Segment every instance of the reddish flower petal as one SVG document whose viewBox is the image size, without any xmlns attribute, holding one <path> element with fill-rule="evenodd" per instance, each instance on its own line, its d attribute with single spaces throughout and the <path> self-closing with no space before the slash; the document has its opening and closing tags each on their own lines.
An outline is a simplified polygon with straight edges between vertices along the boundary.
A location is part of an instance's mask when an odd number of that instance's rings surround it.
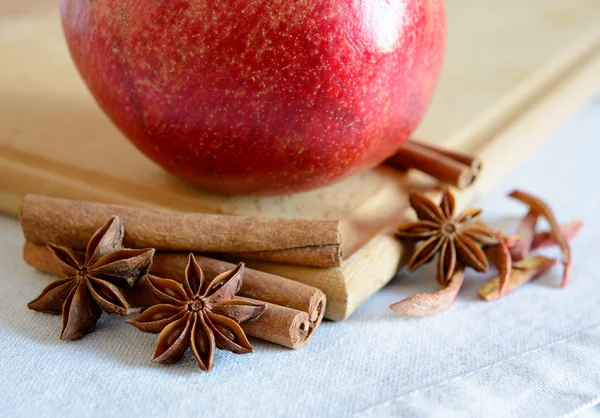
<svg viewBox="0 0 600 418">
<path fill-rule="evenodd" d="M 571 249 L 569 242 L 562 232 L 560 227 L 553 212 L 545 202 L 535 196 L 519 190 L 514 190 L 509 196 L 524 203 L 529 206 L 531 210 L 546 218 L 550 224 L 551 228 L 551 233 L 562 250 L 564 269 L 563 278 L 561 287 L 564 287 L 570 281 L 572 268 Z"/>
<path fill-rule="evenodd" d="M 407 298 L 390 306 L 390 309 L 402 315 L 414 317 L 420 317 L 429 316 L 447 310 L 453 303 L 460 289 L 464 280 L 464 269 L 457 269 L 452 277 L 448 286 L 442 290 L 431 294 L 417 294 Z"/>
<path fill-rule="evenodd" d="M 502 295 L 500 291 L 500 277 L 495 277 L 480 288 L 478 292 L 481 298 L 487 301 L 492 301 L 497 299 L 504 295 L 509 293 L 533 279 L 543 274 L 556 265 L 558 261 L 554 259 L 550 259 L 542 256 L 533 256 L 513 264 L 510 276 L 509 276 L 505 290 Z"/>
<path fill-rule="evenodd" d="M 553 235 L 549 232 L 542 232 L 536 234 L 531 245 L 531 251 L 535 251 L 541 249 L 558 245 Z M 560 230 L 567 240 L 570 241 L 576 237 L 580 232 L 582 228 L 583 224 L 580 220 L 576 220 L 561 226 Z"/>
<path fill-rule="evenodd" d="M 530 210 L 521 221 L 516 233 L 519 238 L 510 249 L 513 260 L 517 261 L 525 258 L 530 251 L 535 233 L 536 226 L 539 218 L 539 213 Z"/>
<path fill-rule="evenodd" d="M 512 258 L 506 239 L 499 235 L 499 244 L 488 248 L 486 253 L 490 260 L 496 267 L 499 273 L 498 277 L 499 283 L 499 291 L 501 295 L 504 295 L 507 291 L 508 286 L 512 269 Z"/>
</svg>

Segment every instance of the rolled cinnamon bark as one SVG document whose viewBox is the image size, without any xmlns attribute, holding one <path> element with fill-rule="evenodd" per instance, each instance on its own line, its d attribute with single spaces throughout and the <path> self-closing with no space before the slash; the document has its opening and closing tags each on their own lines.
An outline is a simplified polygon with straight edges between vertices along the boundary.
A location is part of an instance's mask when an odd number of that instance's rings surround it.
<svg viewBox="0 0 600 418">
<path fill-rule="evenodd" d="M 315 287 L 268 273 L 246 268 L 242 285 L 238 295 L 244 297 L 255 299 L 309 313 L 311 323 L 311 328 L 322 320 L 325 309 L 326 298 L 323 292 Z M 173 252 L 165 253 L 159 252 L 155 254 L 151 274 L 183 282 L 185 269 L 188 262 L 188 255 L 184 253 L 177 253 Z M 202 256 L 196 254 L 196 260 L 208 278 L 213 278 L 224 271 L 233 270 L 236 265 L 231 263 Z"/>
<path fill-rule="evenodd" d="M 255 322 L 241 325 L 250 336 L 296 349 L 305 345 L 322 321 L 326 306 L 326 298 L 322 291 L 310 286 L 277 276 L 250 269 L 246 269 L 242 286 L 238 295 L 242 297 L 267 303 L 267 311 Z M 155 257 L 151 273 L 182 282 L 188 257 L 185 253 L 159 253 Z M 47 246 L 35 244 L 28 241 L 24 245 L 23 257 L 28 264 L 40 270 L 57 276 L 61 275 L 60 266 Z M 158 303 L 144 278 L 127 296 L 129 301 L 136 306 L 147 307 Z M 233 264 L 197 255 L 197 261 L 209 280 L 222 272 L 236 268 Z"/>
<path fill-rule="evenodd" d="M 397 153 L 387 160 L 387 163 L 393 166 L 405 169 L 413 168 L 431 176 L 440 181 L 461 189 L 466 188 L 474 182 L 481 168 L 481 164 L 475 157 L 465 156 L 430 146 L 426 146 L 414 141 L 407 141 L 400 149 Z"/>
<path fill-rule="evenodd" d="M 472 170 L 474 175 L 477 176 L 482 169 L 483 165 L 482 161 L 479 157 L 475 155 L 465 154 L 449 150 L 444 148 L 438 147 L 422 142 L 413 140 L 407 141 L 412 145 L 430 150 L 431 151 L 445 156 L 465 165 L 469 166 Z"/>
<path fill-rule="evenodd" d="M 270 303 L 266 303 L 267 307 L 265 311 L 256 322 L 245 323 L 241 324 L 244 331 L 247 335 L 281 345 L 289 348 L 296 349 L 300 348 L 305 345 L 311 336 L 315 329 L 309 319 L 309 315 L 305 312 Z M 244 299 L 257 302 L 254 299 L 244 298 Z"/>
<path fill-rule="evenodd" d="M 23 200 L 21 206 L 21 223 L 26 239 L 37 244 L 54 244 L 83 250 L 94 232 L 113 216 L 120 216 L 124 223 L 126 232 L 124 243 L 129 248 L 154 248 L 160 251 L 176 251 L 210 253 L 232 253 L 250 259 L 273 261 L 281 263 L 327 267 L 340 266 L 342 258 L 341 222 L 328 220 L 300 220 L 233 216 L 193 213 L 170 212 L 53 198 L 29 194 Z"/>
</svg>

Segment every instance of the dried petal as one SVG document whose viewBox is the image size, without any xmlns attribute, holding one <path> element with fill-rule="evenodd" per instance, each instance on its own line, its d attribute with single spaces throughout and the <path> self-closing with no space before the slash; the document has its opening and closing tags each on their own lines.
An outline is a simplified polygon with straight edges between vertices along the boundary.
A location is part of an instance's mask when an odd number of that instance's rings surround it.
<svg viewBox="0 0 600 418">
<path fill-rule="evenodd" d="M 63 327 L 60 338 L 64 340 L 74 340 L 79 338 L 88 333 L 93 331 L 97 322 L 102 312 L 99 306 L 93 301 L 88 292 L 87 286 L 83 280 L 79 280 L 77 284 L 73 289 L 65 301 L 62 309 Z"/>
<path fill-rule="evenodd" d="M 420 220 L 429 221 L 439 223 L 443 221 L 444 217 L 442 212 L 438 206 L 433 203 L 430 199 L 421 194 L 416 192 L 412 192 L 409 197 L 410 205 L 415 211 L 417 215 Z"/>
<path fill-rule="evenodd" d="M 456 267 L 456 251 L 454 243 L 451 239 L 445 239 L 440 252 L 440 256 L 438 262 L 438 282 L 441 286 L 446 287 L 450 281 Z"/>
<path fill-rule="evenodd" d="M 239 324 L 232 320 L 224 316 L 215 314 L 207 310 L 205 319 L 208 326 L 214 333 L 216 345 L 219 349 L 226 350 L 238 354 L 245 354 L 253 351 L 253 349 Z"/>
<path fill-rule="evenodd" d="M 408 264 L 407 269 L 410 272 L 414 271 L 424 264 L 432 260 L 435 255 L 442 245 L 444 240 L 439 236 L 434 236 L 422 244 L 417 248 Z"/>
<path fill-rule="evenodd" d="M 489 266 L 486 255 L 478 244 L 467 236 L 461 234 L 457 234 L 454 241 L 456 248 L 458 258 L 463 264 L 472 268 L 480 272 L 485 272 L 488 270 Z"/>
<path fill-rule="evenodd" d="M 192 337 L 190 341 L 190 348 L 198 363 L 199 367 L 203 370 L 208 372 L 212 369 L 214 362 L 214 353 L 216 349 L 215 337 L 213 331 L 208 327 L 203 314 L 199 313 L 195 315 L 192 331 Z"/>
<path fill-rule="evenodd" d="M 202 270 L 198 264 L 193 254 L 189 254 L 189 260 L 185 270 L 185 275 L 184 288 L 188 295 L 189 300 L 195 296 L 199 296 L 202 289 L 204 285 L 204 275 Z"/>
<path fill-rule="evenodd" d="M 219 302 L 218 303 L 209 305 L 209 309 L 216 314 L 228 317 L 239 323 L 255 320 L 263 314 L 266 309 L 266 305 L 239 299 L 232 299 Z"/>
<path fill-rule="evenodd" d="M 152 275 L 147 275 L 148 284 L 149 284 L 155 296 L 160 302 L 180 306 L 185 305 L 188 300 L 186 293 L 181 284 L 173 280 L 161 278 Z"/>
<path fill-rule="evenodd" d="M 402 239 L 411 240 L 424 240 L 429 238 L 439 233 L 439 224 L 429 221 L 417 221 L 406 225 L 399 228 L 396 233 L 396 236 Z"/>
<path fill-rule="evenodd" d="M 108 221 L 105 225 L 94 233 L 88 244 L 86 252 L 85 264 L 89 266 L 93 265 L 102 257 L 112 252 L 123 248 L 122 243 L 123 242 L 124 230 L 123 224 L 120 218 L 115 216 Z"/>
<path fill-rule="evenodd" d="M 540 215 L 534 211 L 529 211 L 521 221 L 516 233 L 519 239 L 510 249 L 513 259 L 517 261 L 524 259 L 531 250 L 532 242 L 534 238 L 536 226 Z"/>
<path fill-rule="evenodd" d="M 80 253 L 67 247 L 55 246 L 51 244 L 48 247 L 54 255 L 59 263 L 62 272 L 65 277 L 73 277 L 77 275 L 79 270 L 82 268 L 84 262 L 83 258 Z"/>
<path fill-rule="evenodd" d="M 538 198 L 528 193 L 518 190 L 514 190 L 509 196 L 524 203 L 529 206 L 531 210 L 546 218 L 551 227 L 551 233 L 554 238 L 562 250 L 563 256 L 564 272 L 561 287 L 564 287 L 570 281 L 572 268 L 571 251 L 570 245 L 566 237 L 562 232 L 560 227 L 553 212 L 545 202 Z"/>
<path fill-rule="evenodd" d="M 512 269 L 512 259 L 509 247 L 508 248 L 507 242 L 503 237 L 499 235 L 499 244 L 488 248 L 486 253 L 490 261 L 495 265 L 498 270 L 499 290 L 500 295 L 504 295 L 506 293 Z"/>
<path fill-rule="evenodd" d="M 440 205 L 440 208 L 442 212 L 447 219 L 451 218 L 454 212 L 455 206 L 455 199 L 452 193 L 451 194 L 447 187 L 444 191 Z"/>
<path fill-rule="evenodd" d="M 210 284 L 206 290 L 204 296 L 207 302 L 213 303 L 217 303 L 224 300 L 232 299 L 241 288 L 244 271 L 244 263 L 239 263 L 235 269 L 225 272 L 217 276 Z"/>
<path fill-rule="evenodd" d="M 453 303 L 464 280 L 464 269 L 458 267 L 455 272 L 450 281 L 448 286 L 442 290 L 431 294 L 417 294 L 407 298 L 390 306 L 390 309 L 402 315 L 414 317 L 420 317 L 429 316 L 447 310 Z"/>
<path fill-rule="evenodd" d="M 531 251 L 535 251 L 541 249 L 558 245 L 555 239 L 550 232 L 543 232 L 535 234 L 531 247 Z M 578 235 L 582 228 L 583 224 L 580 220 L 576 220 L 564 225 L 560 228 L 562 233 L 566 238 L 569 242 L 573 239 Z"/>
<path fill-rule="evenodd" d="M 125 321 L 144 332 L 151 333 L 159 333 L 168 325 L 181 317 L 186 313 L 186 309 L 180 306 L 176 306 L 168 304 L 159 304 L 150 307 L 137 317 Z"/>
<path fill-rule="evenodd" d="M 130 306 L 122 291 L 116 286 L 106 281 L 91 277 L 88 276 L 87 280 L 88 282 L 88 289 L 91 296 L 98 305 L 107 313 L 117 313 L 121 315 L 125 315 L 129 313 Z"/>
<path fill-rule="evenodd" d="M 189 346 L 193 315 L 188 314 L 171 323 L 164 328 L 159 335 L 155 351 L 151 361 L 167 364 L 171 363 L 177 360 L 182 356 Z"/>
<path fill-rule="evenodd" d="M 125 280 L 129 286 L 133 288 L 141 278 L 148 274 L 151 267 L 155 249 L 120 249 L 107 254 L 101 258 L 92 266 L 87 269 L 93 276 L 102 276 L 106 279 L 111 281 Z"/>
<path fill-rule="evenodd" d="M 558 263 L 557 259 L 552 259 L 541 256 L 533 256 L 513 264 L 512 268 L 504 294 L 508 294 L 517 288 L 548 271 Z M 487 301 L 492 301 L 501 297 L 500 286 L 500 277 L 495 277 L 481 287 L 478 292 L 481 298 Z"/>
<path fill-rule="evenodd" d="M 75 278 L 65 278 L 54 281 L 44 288 L 40 295 L 35 299 L 27 304 L 28 308 L 40 312 L 52 314 L 61 314 L 63 305 L 73 288 L 77 282 Z"/>
<path fill-rule="evenodd" d="M 460 223 L 473 222 L 478 218 L 482 211 L 481 209 L 471 208 L 469 208 L 462 211 L 456 219 L 455 222 Z"/>
</svg>

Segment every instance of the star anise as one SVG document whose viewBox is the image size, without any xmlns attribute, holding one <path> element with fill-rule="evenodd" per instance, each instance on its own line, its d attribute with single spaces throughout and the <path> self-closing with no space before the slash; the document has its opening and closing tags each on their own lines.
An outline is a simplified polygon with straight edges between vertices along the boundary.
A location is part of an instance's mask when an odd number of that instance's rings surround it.
<svg viewBox="0 0 600 418">
<path fill-rule="evenodd" d="M 89 242 L 85 254 L 65 247 L 49 245 L 60 265 L 64 277 L 49 284 L 37 298 L 28 304 L 29 309 L 52 314 L 62 314 L 63 324 L 60 338 L 64 340 L 73 340 L 93 331 L 102 311 L 124 315 L 131 313 L 131 308 L 121 288 L 123 285 L 132 287 L 147 274 L 151 266 L 155 249 L 123 249 L 124 228 L 120 218 L 114 217 L 95 233 Z"/>
<path fill-rule="evenodd" d="M 239 323 L 257 319 L 265 310 L 267 306 L 235 298 L 241 286 L 244 272 L 244 266 L 242 262 L 233 270 L 222 273 L 210 282 L 205 279 L 202 271 L 192 254 L 190 254 L 183 285 L 173 280 L 148 275 L 148 280 L 157 299 L 162 303 L 151 307 L 137 317 L 127 321 L 142 331 L 152 333 L 160 333 L 152 360 L 161 363 L 170 363 L 179 359 L 189 347 L 196 359 L 200 368 L 205 371 L 210 371 L 214 363 L 214 355 L 216 347 L 238 354 L 245 354 L 253 351 Z"/>
<path fill-rule="evenodd" d="M 439 206 L 420 193 L 414 192 L 410 194 L 410 204 L 415 211 L 419 220 L 400 227 L 397 232 L 397 236 L 402 240 L 413 241 L 424 241 L 414 251 L 407 265 L 407 271 L 414 271 L 424 264 L 430 262 L 439 252 L 438 271 L 438 281 L 444 288 L 448 285 L 458 265 L 471 267 L 477 271 L 484 272 L 488 270 L 489 264 L 484 248 L 490 246 L 498 244 L 498 239 L 495 232 L 486 225 L 478 221 L 481 209 L 467 209 L 461 212 L 458 216 L 454 216 L 455 204 L 454 196 L 446 188 Z"/>
</svg>

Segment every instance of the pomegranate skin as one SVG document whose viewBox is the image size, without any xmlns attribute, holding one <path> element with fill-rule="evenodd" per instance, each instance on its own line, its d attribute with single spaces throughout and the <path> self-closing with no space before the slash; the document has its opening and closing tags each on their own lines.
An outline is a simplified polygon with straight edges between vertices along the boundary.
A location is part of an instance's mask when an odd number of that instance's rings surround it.
<svg viewBox="0 0 600 418">
<path fill-rule="evenodd" d="M 64 31 L 74 61 L 88 88 L 107 115 L 137 148 L 166 170 L 204 188 L 221 192 L 251 194 L 276 194 L 296 192 L 326 185 L 381 163 L 398 149 L 420 122 L 432 98 L 442 64 L 445 38 L 445 20 L 442 0 L 184 0 L 157 1 L 141 0 L 60 0 Z"/>
</svg>

